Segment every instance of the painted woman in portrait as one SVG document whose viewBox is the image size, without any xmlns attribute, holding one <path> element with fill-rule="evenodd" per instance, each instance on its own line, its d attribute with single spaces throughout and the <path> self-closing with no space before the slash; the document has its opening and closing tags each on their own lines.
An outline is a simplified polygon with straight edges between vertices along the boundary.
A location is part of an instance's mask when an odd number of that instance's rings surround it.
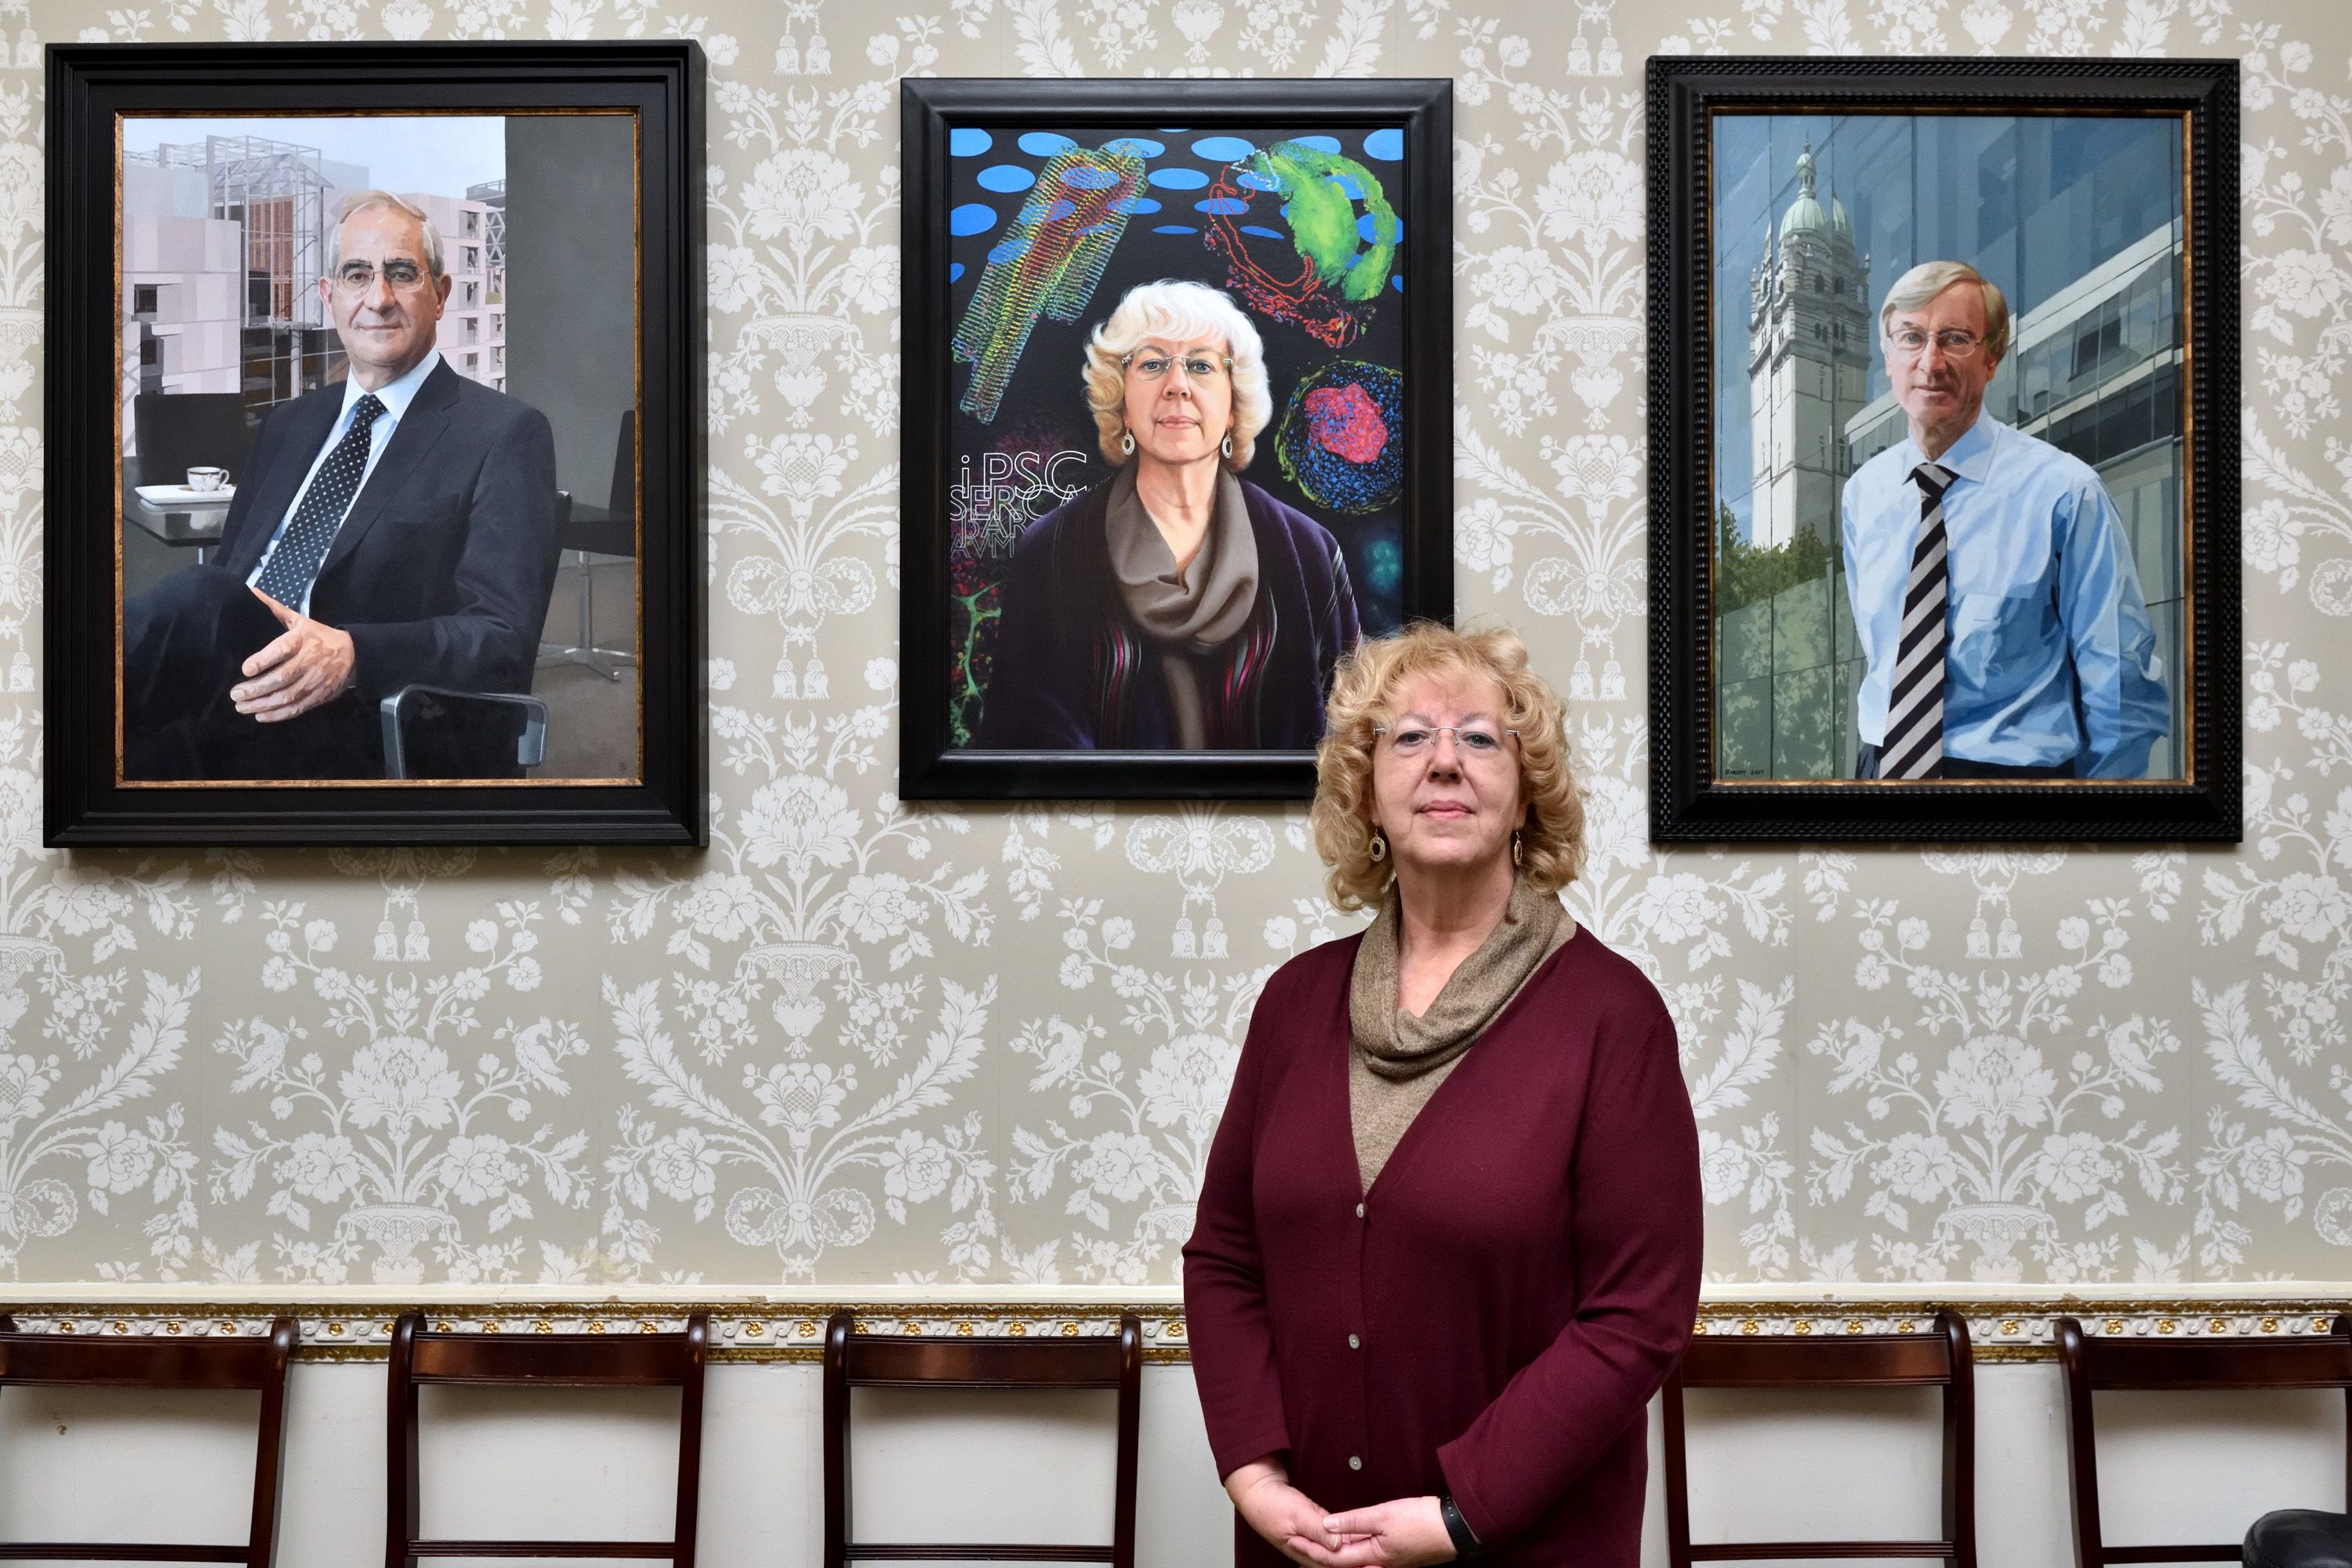
<svg viewBox="0 0 2352 1568">
<path fill-rule="evenodd" d="M 1089 337 L 1083 376 L 1102 452 L 1118 471 L 1025 529 L 1012 556 L 978 745 L 1000 749 L 1304 750 L 1316 746 L 1335 665 L 1359 640 L 1359 616 L 1340 545 L 1323 526 L 1241 478 L 1272 412 L 1262 342 L 1256 329 L 1223 292 L 1202 284 L 1163 280 L 1134 287 Z"/>
</svg>

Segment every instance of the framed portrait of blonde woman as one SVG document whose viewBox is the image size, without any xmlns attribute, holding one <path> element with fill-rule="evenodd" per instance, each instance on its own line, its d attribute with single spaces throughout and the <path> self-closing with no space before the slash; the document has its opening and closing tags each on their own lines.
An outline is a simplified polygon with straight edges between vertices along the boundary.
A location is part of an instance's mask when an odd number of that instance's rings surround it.
<svg viewBox="0 0 2352 1568">
<path fill-rule="evenodd" d="M 2236 64 L 2199 60 L 1659 58 L 1651 61 L 1654 838 L 2236 840 L 2239 830 Z"/>
<path fill-rule="evenodd" d="M 1334 669 L 1360 638 L 1451 613 L 1451 83 L 1441 81 L 1006 81 L 943 78 L 904 80 L 902 795 L 913 798 L 1307 797 Z"/>
</svg>

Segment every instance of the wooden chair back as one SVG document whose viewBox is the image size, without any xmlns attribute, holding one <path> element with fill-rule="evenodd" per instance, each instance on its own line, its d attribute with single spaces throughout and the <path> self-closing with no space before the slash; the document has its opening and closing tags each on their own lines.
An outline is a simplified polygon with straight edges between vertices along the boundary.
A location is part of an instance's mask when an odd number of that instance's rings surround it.
<svg viewBox="0 0 2352 1568">
<path fill-rule="evenodd" d="M 824 1568 L 843 1568 L 853 1562 L 931 1560 L 1030 1563 L 1096 1563 L 1134 1568 L 1141 1351 L 1140 1320 L 1124 1315 L 1116 1336 L 1008 1338 L 887 1336 L 857 1333 L 851 1315 L 844 1312 L 828 1321 L 824 1358 Z M 1113 1541 L 1108 1545 L 1052 1543 L 870 1543 L 851 1540 L 850 1469 L 850 1394 L 856 1386 L 986 1389 L 1117 1390 L 1117 1427 Z"/>
<path fill-rule="evenodd" d="M 0 1390 L 9 1386 L 68 1386 L 258 1392 L 261 1396 L 251 1510 L 245 1544 L 0 1542 L 0 1561 L 54 1560 L 231 1563 L 272 1568 L 282 1468 L 284 1404 L 289 1361 L 298 1335 L 293 1319 L 278 1318 L 267 1338 L 100 1338 L 18 1332 L 13 1317 L 0 1316 Z"/>
<path fill-rule="evenodd" d="M 1670 1565 L 1684 1568 L 1704 1562 L 1855 1558 L 1937 1558 L 1960 1568 L 1977 1568 L 1974 1502 L 1975 1417 L 1970 1341 L 1965 1321 L 1956 1311 L 1938 1310 L 1933 1333 L 1827 1336 L 1700 1336 L 1691 1340 L 1680 1364 L 1662 1388 L 1665 1506 Z M 1861 1388 L 1939 1385 L 1942 1389 L 1941 1538 L 1931 1541 L 1811 1541 L 1693 1544 L 1690 1534 L 1683 1391 L 1686 1388 Z"/>
<path fill-rule="evenodd" d="M 2352 1504 L 2352 1314 L 2338 1314 L 2326 1335 L 2262 1340 L 2179 1338 L 2132 1339 L 2086 1335 L 2078 1319 L 2062 1318 L 2054 1324 L 2066 1391 L 2072 1503 L 2078 1563 L 2082 1568 L 2104 1568 L 2104 1564 L 2242 1561 L 2242 1542 L 2111 1546 L 2104 1542 L 2100 1516 L 2093 1394 L 2099 1390 L 2197 1391 L 2343 1388 L 2347 1401 L 2347 1497 Z"/>
<path fill-rule="evenodd" d="M 419 1558 L 466 1557 L 628 1558 L 664 1561 L 689 1568 L 695 1558 L 708 1316 L 694 1313 L 681 1334 L 516 1334 L 430 1331 L 421 1313 L 410 1312 L 395 1323 L 390 1363 L 387 1568 L 415 1568 Z M 427 1384 L 549 1387 L 678 1387 L 681 1397 L 675 1528 L 668 1541 L 421 1539 L 418 1479 L 418 1388 Z"/>
</svg>

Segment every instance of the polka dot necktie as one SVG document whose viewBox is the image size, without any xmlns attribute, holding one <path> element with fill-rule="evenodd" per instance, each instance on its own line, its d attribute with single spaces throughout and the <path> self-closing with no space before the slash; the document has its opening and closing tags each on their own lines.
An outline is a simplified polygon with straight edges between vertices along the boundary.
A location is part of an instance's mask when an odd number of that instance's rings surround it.
<svg viewBox="0 0 2352 1568">
<path fill-rule="evenodd" d="M 1889 780 L 1936 777 L 1943 759 L 1944 713 L 1948 587 L 1948 541 L 1942 498 L 1958 474 L 1933 462 L 1916 466 L 1911 476 L 1922 495 L 1922 518 L 1907 584 L 1897 663 L 1892 688 L 1879 776 Z"/>
<path fill-rule="evenodd" d="M 354 405 L 352 427 L 322 462 L 292 520 L 272 552 L 257 586 L 281 604 L 299 610 L 367 468 L 373 424 L 385 410 L 374 394 L 367 394 Z"/>
</svg>

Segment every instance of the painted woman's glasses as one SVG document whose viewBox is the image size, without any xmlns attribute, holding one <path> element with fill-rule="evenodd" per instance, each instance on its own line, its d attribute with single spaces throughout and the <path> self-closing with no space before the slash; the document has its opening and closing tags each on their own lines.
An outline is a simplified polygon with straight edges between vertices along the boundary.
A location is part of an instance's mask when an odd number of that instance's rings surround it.
<svg viewBox="0 0 2352 1568">
<path fill-rule="evenodd" d="M 1181 367 L 1192 381 L 1199 382 L 1221 378 L 1230 366 L 1230 360 L 1202 355 L 1171 356 L 1154 353 L 1130 353 L 1121 359 L 1121 364 L 1144 381 L 1156 382 L 1164 378 L 1173 367 Z"/>
</svg>

